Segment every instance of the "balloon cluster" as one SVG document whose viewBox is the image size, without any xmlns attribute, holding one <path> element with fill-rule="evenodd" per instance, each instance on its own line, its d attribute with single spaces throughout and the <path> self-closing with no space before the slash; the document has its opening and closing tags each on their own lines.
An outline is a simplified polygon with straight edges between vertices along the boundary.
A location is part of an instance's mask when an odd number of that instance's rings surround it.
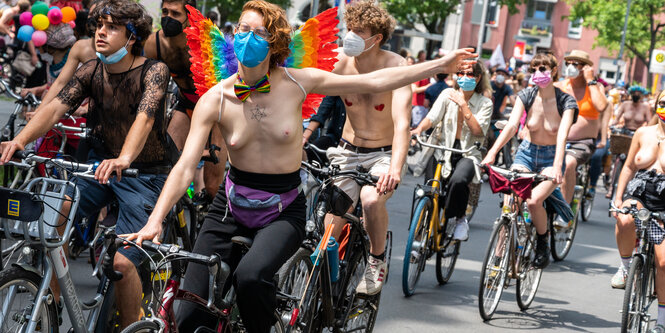
<svg viewBox="0 0 665 333">
<path fill-rule="evenodd" d="M 20 27 L 17 34 L 17 38 L 24 42 L 28 42 L 32 40 L 36 47 L 44 45 L 47 40 L 47 35 L 45 31 L 51 24 L 56 25 L 62 23 L 68 23 L 73 29 L 75 25 L 76 12 L 73 8 L 68 6 L 61 9 L 55 6 L 50 7 L 44 2 L 40 1 L 36 1 L 32 6 L 30 11 L 23 12 L 19 17 Z"/>
</svg>

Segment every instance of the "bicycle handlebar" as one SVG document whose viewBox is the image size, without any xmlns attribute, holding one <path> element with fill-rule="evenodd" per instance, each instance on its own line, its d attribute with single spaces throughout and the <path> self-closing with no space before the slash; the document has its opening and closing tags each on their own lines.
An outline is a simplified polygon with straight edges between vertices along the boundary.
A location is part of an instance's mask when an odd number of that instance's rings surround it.
<svg viewBox="0 0 665 333">
<path fill-rule="evenodd" d="M 528 172 L 523 172 L 502 168 L 501 167 L 484 164 L 476 163 L 483 171 L 487 172 L 489 167 L 496 172 L 500 174 L 505 177 L 513 179 L 522 178 L 532 178 L 538 182 L 547 181 L 552 181 L 555 179 L 538 173 Z"/>
<path fill-rule="evenodd" d="M 320 149 L 320 148 L 315 145 L 309 143 L 305 143 L 305 144 L 303 147 L 303 149 L 307 150 L 311 150 L 318 153 L 323 154 L 327 154 L 327 150 Z"/>
<path fill-rule="evenodd" d="M 645 208 L 637 209 L 637 200 L 631 200 L 631 207 L 625 207 L 619 208 L 615 206 L 613 202 L 610 203 L 610 212 L 614 212 L 622 214 L 631 215 L 636 218 L 642 221 L 648 220 L 650 218 L 661 220 L 665 219 L 665 212 L 653 212 Z"/>
<path fill-rule="evenodd" d="M 362 185 L 370 185 L 374 186 L 378 181 L 380 177 L 372 175 L 365 171 L 361 170 L 340 170 L 338 166 L 332 165 L 329 167 L 318 168 L 304 161 L 300 162 L 314 174 L 324 178 L 334 178 L 338 177 L 347 176 L 353 178 Z"/>
<path fill-rule="evenodd" d="M 90 130 L 89 129 L 83 125 L 83 126 L 78 127 L 72 126 L 68 126 L 62 124 L 62 123 L 58 123 L 53 127 L 58 130 L 74 132 L 79 133 L 86 133 Z"/>
<path fill-rule="evenodd" d="M 433 144 L 422 141 L 421 137 L 413 134 L 412 139 L 416 140 L 420 145 L 440 150 L 446 150 L 454 153 L 465 154 L 470 152 L 474 150 L 482 151 L 483 147 L 481 147 L 481 143 L 477 141 L 475 142 L 473 146 L 468 148 L 469 149 L 462 150 Z"/>
<path fill-rule="evenodd" d="M 13 156 L 15 158 L 30 161 L 37 163 L 51 163 L 56 166 L 74 172 L 78 175 L 90 177 L 96 170 L 100 163 L 89 164 L 67 161 L 60 158 L 52 158 L 39 156 L 29 151 L 16 151 Z M 139 176 L 139 169 L 129 168 L 122 171 L 122 176 L 135 178 Z M 19 162 L 9 161 L 12 165 L 23 168 L 29 168 L 31 165 Z"/>
</svg>

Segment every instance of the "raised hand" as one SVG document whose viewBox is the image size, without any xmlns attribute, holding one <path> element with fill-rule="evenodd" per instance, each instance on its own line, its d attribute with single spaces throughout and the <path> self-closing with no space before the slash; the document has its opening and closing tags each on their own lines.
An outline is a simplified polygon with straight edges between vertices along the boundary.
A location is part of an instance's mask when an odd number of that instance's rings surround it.
<svg viewBox="0 0 665 333">
<path fill-rule="evenodd" d="M 470 48 L 467 48 L 454 50 L 445 56 L 441 58 L 442 66 L 442 73 L 448 73 L 452 74 L 461 71 L 471 70 L 473 65 L 476 63 L 477 54 L 471 52 L 474 50 Z"/>
</svg>

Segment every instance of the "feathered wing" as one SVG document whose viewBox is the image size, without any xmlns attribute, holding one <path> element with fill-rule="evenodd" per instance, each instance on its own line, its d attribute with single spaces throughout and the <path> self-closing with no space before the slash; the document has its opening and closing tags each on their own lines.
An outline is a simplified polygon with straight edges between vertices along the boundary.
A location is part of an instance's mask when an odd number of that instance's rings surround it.
<svg viewBox="0 0 665 333">
<path fill-rule="evenodd" d="M 206 18 L 195 8 L 187 5 L 190 27 L 185 29 L 189 50 L 191 66 L 191 70 L 196 89 L 196 93 L 201 96 L 208 90 L 222 80 L 236 73 L 238 69 L 238 63 L 233 48 L 232 39 L 229 37 L 225 37 L 218 27 L 213 24 L 211 20 Z"/>
<path fill-rule="evenodd" d="M 285 63 L 285 67 L 296 68 L 314 67 L 328 71 L 332 71 L 337 60 L 336 43 L 338 30 L 337 7 L 327 10 L 308 20 L 301 27 L 292 37 L 290 46 L 291 52 Z M 304 119 L 308 118 L 315 112 L 324 96 L 317 94 L 308 94 L 302 106 L 302 115 Z"/>
</svg>

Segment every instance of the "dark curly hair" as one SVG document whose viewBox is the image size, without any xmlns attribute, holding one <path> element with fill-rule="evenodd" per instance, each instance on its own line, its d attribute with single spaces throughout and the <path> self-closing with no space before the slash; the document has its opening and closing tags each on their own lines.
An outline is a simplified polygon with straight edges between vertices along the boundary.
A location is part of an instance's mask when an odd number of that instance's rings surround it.
<svg viewBox="0 0 665 333">
<path fill-rule="evenodd" d="M 362 0 L 354 3 L 353 5 L 346 7 L 344 18 L 348 29 L 350 30 L 359 29 L 370 29 L 372 35 L 381 34 L 383 37 L 379 45 L 380 46 L 386 43 L 389 39 L 395 28 L 396 22 L 394 18 L 383 8 L 369 0 Z"/>
<path fill-rule="evenodd" d="M 242 9 L 243 13 L 250 10 L 258 13 L 263 16 L 265 29 L 272 35 L 267 40 L 270 46 L 272 53 L 270 60 L 270 68 L 275 68 L 283 63 L 290 54 L 289 45 L 291 41 L 290 35 L 292 31 L 291 27 L 287 20 L 286 13 L 281 7 L 263 0 L 253 0 L 246 3 Z"/>
<path fill-rule="evenodd" d="M 128 38 L 133 34 L 136 40 L 131 49 L 131 54 L 136 55 L 141 55 L 145 41 L 152 31 L 152 18 L 141 4 L 131 0 L 101 0 L 89 15 L 94 21 L 99 22 L 104 16 L 109 16 L 113 23 L 124 25 L 126 28 L 126 35 Z"/>
</svg>

